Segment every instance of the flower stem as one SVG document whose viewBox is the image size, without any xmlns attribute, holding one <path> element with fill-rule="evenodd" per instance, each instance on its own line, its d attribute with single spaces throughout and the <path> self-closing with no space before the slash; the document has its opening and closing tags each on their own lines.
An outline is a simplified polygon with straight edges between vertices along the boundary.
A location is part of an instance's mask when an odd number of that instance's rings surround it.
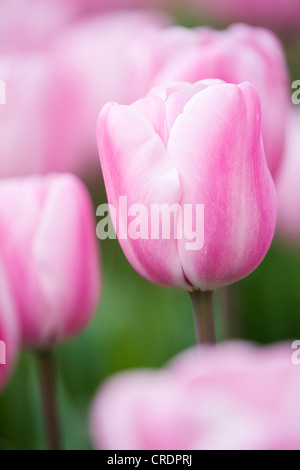
<svg viewBox="0 0 300 470">
<path fill-rule="evenodd" d="M 60 450 L 61 448 L 60 429 L 59 424 L 57 403 L 56 390 L 56 384 L 52 350 L 46 350 L 38 351 L 36 355 L 38 362 L 40 388 L 43 408 L 45 428 L 47 436 L 48 448 L 50 450 Z"/>
<path fill-rule="evenodd" d="M 216 339 L 214 322 L 213 303 L 213 291 L 206 291 L 196 290 L 191 292 L 190 293 L 191 299 L 193 307 L 194 319 L 196 332 L 197 342 L 200 344 L 216 344 Z"/>
</svg>

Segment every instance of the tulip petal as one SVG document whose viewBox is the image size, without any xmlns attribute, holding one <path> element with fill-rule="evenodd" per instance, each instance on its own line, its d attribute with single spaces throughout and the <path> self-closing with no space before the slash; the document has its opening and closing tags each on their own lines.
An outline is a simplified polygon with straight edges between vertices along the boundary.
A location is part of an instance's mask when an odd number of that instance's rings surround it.
<svg viewBox="0 0 300 470">
<path fill-rule="evenodd" d="M 266 254 L 273 236 L 276 217 L 277 203 L 274 185 L 267 167 L 261 139 L 261 108 L 258 96 L 252 85 L 245 83 L 239 86 L 225 84 L 212 86 L 194 96 L 185 107 L 183 112 L 177 119 L 171 131 L 167 148 L 171 159 L 180 175 L 182 193 L 181 204 L 205 204 L 204 247 L 198 251 L 190 251 L 186 249 L 186 239 L 178 240 L 179 254 L 186 277 L 193 286 L 206 290 L 214 289 L 221 285 L 225 285 L 242 278 L 256 268 Z"/>
<path fill-rule="evenodd" d="M 94 222 L 87 191 L 77 179 L 70 175 L 66 175 L 62 178 L 54 178 L 51 182 L 32 244 L 33 262 L 44 297 L 47 301 L 46 310 L 43 314 L 44 335 L 48 342 L 56 342 L 60 339 L 71 336 L 81 331 L 95 310 L 99 300 L 101 285 L 96 233 L 90 230 Z"/>
<path fill-rule="evenodd" d="M 177 252 L 177 245 L 173 235 L 174 223 L 171 224 L 170 239 L 151 239 L 151 229 L 150 224 L 151 204 L 165 204 L 172 205 L 179 202 L 181 194 L 178 172 L 171 162 L 165 148 L 163 133 L 159 134 L 155 132 L 155 128 L 138 109 L 138 103 L 135 110 L 133 107 L 110 104 L 104 107 L 99 116 L 98 123 L 98 146 L 102 169 L 109 201 L 116 208 L 118 221 L 116 231 L 125 254 L 132 265 L 142 276 L 149 280 L 165 285 L 179 286 L 186 287 L 186 283 Z M 123 211 L 119 211 L 119 199 L 123 196 L 127 196 L 128 208 L 134 204 L 143 204 L 146 208 L 148 216 L 143 216 L 142 221 L 148 228 L 147 239 L 134 239 L 122 237 L 120 232 L 127 230 L 132 219 Z M 145 98 L 145 104 L 149 104 L 147 117 L 152 116 L 151 121 L 154 116 L 163 116 L 162 112 L 163 108 L 161 99 Z"/>
</svg>

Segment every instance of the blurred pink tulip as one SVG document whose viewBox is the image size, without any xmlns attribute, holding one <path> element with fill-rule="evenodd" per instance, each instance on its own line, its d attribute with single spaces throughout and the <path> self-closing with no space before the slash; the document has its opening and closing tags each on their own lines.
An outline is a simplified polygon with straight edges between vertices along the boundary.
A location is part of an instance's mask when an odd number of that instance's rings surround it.
<svg viewBox="0 0 300 470">
<path fill-rule="evenodd" d="M 99 114 L 97 134 L 99 154 L 109 203 L 115 207 L 118 221 L 115 228 L 125 255 L 138 273 L 154 283 L 190 289 L 212 290 L 239 280 L 255 269 L 266 255 L 273 236 L 276 218 L 277 204 L 274 185 L 266 163 L 261 136 L 261 107 L 257 93 L 251 84 L 232 85 L 216 80 L 193 83 L 180 83 L 164 88 L 155 89 L 145 98 L 129 106 L 107 104 Z M 141 214 L 142 226 L 146 225 L 147 233 L 134 238 L 130 236 L 130 220 L 119 207 L 121 196 L 126 196 L 128 207 L 141 203 L 150 214 L 154 204 L 171 206 L 176 205 L 174 220 L 168 237 L 152 237 L 148 225 L 148 217 Z M 197 204 L 204 204 L 204 246 L 189 248 L 188 243 L 191 239 L 184 226 L 181 237 L 174 236 L 180 232 L 182 219 L 179 215 L 180 209 L 185 210 L 185 205 L 191 205 L 193 212 L 197 211 Z"/>
<path fill-rule="evenodd" d="M 13 0 L 1 3 L 0 8 L 1 23 L 0 28 L 0 80 L 6 84 L 6 102 L 0 106 L 0 177 L 5 177 L 47 173 L 51 171 L 73 171 L 77 160 L 81 155 L 78 150 L 78 143 L 73 137 L 80 135 L 83 103 L 79 84 L 73 70 L 55 56 L 51 48 L 55 36 L 69 23 L 71 16 L 70 9 L 65 2 L 56 3 L 49 0 Z"/>
<path fill-rule="evenodd" d="M 106 382 L 96 397 L 91 411 L 90 426 L 92 438 L 96 448 L 110 450 L 193 450 L 288 449 L 300 450 L 300 409 L 299 405 L 300 377 L 298 367 L 292 363 L 293 350 L 289 344 L 261 348 L 244 343 L 226 343 L 213 348 L 199 348 L 188 351 L 179 356 L 162 371 L 144 370 L 121 373 Z"/>
<path fill-rule="evenodd" d="M 129 60 L 131 46 L 141 33 L 160 28 L 167 22 L 165 16 L 158 14 L 130 12 L 103 15 L 66 28 L 54 37 L 53 31 L 44 37 L 40 37 L 38 26 L 32 19 L 32 38 L 27 28 L 23 33 L 24 39 L 8 30 L 6 37 L 0 37 L 0 80 L 6 83 L 6 104 L 0 106 L 0 177 L 8 177 L 53 172 L 72 172 L 89 177 L 99 165 L 95 137 L 95 125 L 99 110 L 107 101 L 114 100 L 126 103 L 131 101 L 135 84 L 130 83 L 126 67 Z M 133 99 L 140 97 L 134 94 Z"/>
<path fill-rule="evenodd" d="M 16 302 L 23 342 L 27 345 L 38 348 L 50 346 L 80 332 L 90 319 L 98 304 L 101 287 L 98 246 L 96 236 L 92 205 L 87 191 L 78 179 L 70 175 L 53 176 L 0 180 L 0 199 L 5 202 L 0 209 L 0 254 L 6 267 L 11 288 Z"/>
<path fill-rule="evenodd" d="M 76 162 L 79 157 L 78 143 L 82 122 L 81 113 L 83 105 L 79 82 L 75 76 L 72 77 L 72 69 L 61 61 L 55 55 L 48 51 L 47 55 L 42 52 L 22 54 L 9 54 L 0 56 L 0 76 L 6 86 L 6 103 L 0 106 L 0 177 L 6 177 L 36 174 L 42 174 L 53 171 L 72 171 L 76 166 Z"/>
<path fill-rule="evenodd" d="M 239 0 L 189 0 L 185 3 L 185 7 L 189 6 L 200 13 L 209 15 L 210 19 L 222 20 L 228 22 L 239 21 L 243 21 L 272 28 L 285 33 L 290 33 L 292 32 L 299 33 L 299 28 L 300 6 L 299 0 L 278 0 L 275 2 L 271 0 L 252 0 L 247 2 L 243 2 Z"/>
<path fill-rule="evenodd" d="M 299 184 L 300 176 L 300 110 L 295 107 L 289 123 L 289 130 L 286 151 L 286 155 L 281 168 L 276 185 L 278 196 L 278 222 L 277 226 L 279 234 L 291 241 L 300 242 L 300 188 Z"/>
<path fill-rule="evenodd" d="M 245 81 L 252 83 L 256 88 L 261 98 L 263 110 L 263 118 L 262 131 L 267 161 L 272 175 L 275 175 L 282 159 L 284 149 L 286 132 L 286 124 L 290 106 L 290 94 L 289 75 L 283 49 L 279 41 L 274 34 L 264 29 L 251 27 L 247 25 L 238 24 L 230 27 L 224 31 L 215 31 L 208 28 L 198 28 L 193 30 L 180 27 L 171 27 L 152 34 L 144 35 L 136 44 L 133 69 L 131 82 L 135 82 L 135 88 L 142 97 L 152 86 L 162 85 L 175 81 L 187 81 L 193 83 L 202 79 L 215 78 L 223 80 L 229 83 L 239 84 Z"/>
<path fill-rule="evenodd" d="M 68 2 L 64 1 L 42 0 L 5 0 L 0 2 L 0 16 L 1 20 L 0 27 L 0 53 L 6 53 L 14 51 L 39 50 L 48 45 L 51 38 L 61 30 L 65 25 L 69 23 L 73 15 L 73 10 Z"/>
<path fill-rule="evenodd" d="M 11 372 L 18 349 L 19 341 L 19 331 L 17 321 L 15 306 L 12 298 L 4 268 L 0 261 L 0 392 L 5 384 Z"/>
<path fill-rule="evenodd" d="M 74 169 L 81 174 L 85 172 L 88 174 L 94 172 L 99 166 L 95 136 L 95 125 L 99 111 L 107 102 L 114 101 L 124 104 L 128 104 L 144 95 L 148 90 L 146 83 L 141 91 L 137 91 L 135 82 L 132 78 L 132 51 L 135 46 L 137 37 L 156 32 L 168 23 L 167 17 L 161 14 L 134 11 L 110 13 L 93 17 L 67 28 L 58 38 L 55 45 L 55 55 L 60 58 L 60 62 L 67 66 L 77 80 L 81 103 L 80 128 L 73 137 L 77 145 L 77 155 L 81 151 L 78 159 L 78 163 L 74 162 Z"/>
<path fill-rule="evenodd" d="M 66 3 L 78 13 L 84 13 L 101 12 L 111 10 L 141 8 L 155 8 L 169 5 L 170 0 L 65 0 L 65 4 Z M 60 0 L 53 0 L 59 3 L 62 1 Z"/>
</svg>

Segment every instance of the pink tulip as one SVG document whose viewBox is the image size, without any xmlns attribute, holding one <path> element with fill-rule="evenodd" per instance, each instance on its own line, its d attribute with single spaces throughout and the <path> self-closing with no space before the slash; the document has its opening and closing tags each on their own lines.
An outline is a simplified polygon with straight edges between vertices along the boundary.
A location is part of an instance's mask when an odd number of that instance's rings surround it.
<svg viewBox="0 0 300 470">
<path fill-rule="evenodd" d="M 0 80 L 6 85 L 6 103 L 0 105 L 0 177 L 25 175 L 72 169 L 72 161 L 77 155 L 73 134 L 78 134 L 79 115 L 81 107 L 76 77 L 72 77 L 72 70 L 58 60 L 50 50 L 50 45 L 53 38 L 69 21 L 70 15 L 67 6 L 62 2 L 56 4 L 48 0 L 11 0 L 0 3 Z"/>
<path fill-rule="evenodd" d="M 121 9 L 146 8 L 155 8 L 164 6 L 168 5 L 170 0 L 65 0 L 65 4 L 66 3 L 78 13 L 84 13 L 101 12 L 110 10 L 115 9 Z M 54 2 L 60 3 L 61 0 L 54 0 Z"/>
<path fill-rule="evenodd" d="M 286 156 L 279 174 L 276 186 L 278 194 L 278 233 L 290 240 L 300 243 L 300 189 L 299 185 L 300 171 L 300 110 L 296 108 L 293 113 L 289 122 L 289 131 L 286 152 Z"/>
<path fill-rule="evenodd" d="M 262 102 L 263 112 L 263 123 L 262 128 L 266 157 L 271 173 L 275 175 L 282 159 L 285 142 L 287 117 L 289 112 L 290 102 L 290 94 L 289 75 L 282 46 L 274 34 L 264 29 L 239 24 L 232 26 L 224 31 L 215 31 L 208 28 L 198 28 L 193 30 L 177 27 L 168 28 L 155 33 L 143 36 L 136 46 L 135 53 L 135 64 L 133 68 L 131 81 L 135 82 L 135 88 L 142 95 L 153 86 L 162 85 L 175 81 L 188 81 L 193 83 L 206 78 L 216 78 L 231 83 L 238 84 L 244 81 L 252 83 L 259 93 Z"/>
<path fill-rule="evenodd" d="M 39 50 L 48 45 L 49 41 L 56 34 L 67 24 L 69 23 L 74 15 L 73 9 L 67 1 L 41 0 L 5 0 L 0 2 L 0 15 L 1 19 L 0 28 L 0 53 L 6 53 L 16 51 Z"/>
<path fill-rule="evenodd" d="M 0 76 L 6 86 L 6 103 L 0 106 L 0 177 L 6 177 L 36 174 L 42 174 L 53 171 L 71 171 L 75 169 L 77 160 L 81 157 L 78 146 L 82 121 L 81 112 L 83 108 L 82 95 L 78 93 L 80 85 L 76 76 L 72 76 L 72 69 L 48 50 L 47 54 L 43 52 L 33 52 L 24 54 L 14 53 L 0 56 Z"/>
<path fill-rule="evenodd" d="M 4 268 L 0 262 L 0 392 L 7 381 L 13 367 L 17 352 L 19 343 L 19 333 L 15 308 L 4 269 Z"/>
<path fill-rule="evenodd" d="M 0 31 L 0 80 L 6 83 L 6 105 L 0 105 L 0 177 L 7 177 L 65 171 L 90 176 L 99 167 L 95 137 L 95 124 L 99 110 L 107 101 L 114 100 L 126 103 L 141 96 L 133 95 L 134 85 L 129 82 L 127 69 L 132 45 L 141 33 L 160 28 L 168 21 L 163 15 L 146 13 L 129 12 L 103 15 L 65 28 L 61 27 L 55 35 L 52 29 L 47 34 L 41 35 L 40 25 L 34 15 L 20 36 L 18 25 Z"/>
<path fill-rule="evenodd" d="M 143 35 L 154 34 L 169 22 L 165 15 L 146 12 L 130 11 L 132 12 L 118 12 L 99 15 L 73 25 L 68 28 L 58 37 L 54 47 L 54 53 L 65 66 L 69 65 L 69 69 L 72 74 L 72 81 L 76 77 L 80 99 L 80 129 L 72 135 L 77 147 L 77 158 L 73 165 L 78 173 L 91 173 L 98 168 L 97 150 L 95 140 L 95 125 L 99 111 L 107 102 L 112 101 L 128 104 L 144 95 L 148 91 L 147 84 L 143 85 L 142 90 L 137 91 L 135 82 L 132 78 L 132 55 L 136 42 L 136 38 Z M 81 151 L 78 159 L 78 149 Z M 73 119 L 75 112 L 72 115 L 71 124 Z"/>
<path fill-rule="evenodd" d="M 78 142 L 73 137 L 80 135 L 83 105 L 79 82 L 72 68 L 61 61 L 51 48 L 51 44 L 56 36 L 70 20 L 71 14 L 67 5 L 62 2 L 56 4 L 48 0 L 12 0 L 8 2 L 1 2 L 0 9 L 1 24 L 0 29 L 0 81 L 6 85 L 6 103 L 0 105 L 0 177 L 6 177 L 46 173 L 50 171 L 73 171 L 76 167 L 76 160 L 82 157 L 78 149 Z"/>
<path fill-rule="evenodd" d="M 246 83 L 237 86 L 219 81 L 203 81 L 195 84 L 181 83 L 165 88 L 154 89 L 147 97 L 129 106 L 107 104 L 99 115 L 97 133 L 99 154 L 109 203 L 114 206 L 117 214 L 115 228 L 125 255 L 138 273 L 154 283 L 190 289 L 211 290 L 236 281 L 246 276 L 257 267 L 266 254 L 273 236 L 277 206 L 275 188 L 266 163 L 261 136 L 261 108 L 258 96 L 254 88 Z M 153 236 L 148 217 L 153 208 L 153 204 L 175 206 L 175 216 L 168 237 Z M 136 209 L 134 204 L 142 204 L 145 212 L 139 215 L 143 233 L 131 235 L 133 214 L 119 209 L 120 197 L 126 197 L 128 208 Z M 204 204 L 204 247 L 199 239 L 201 228 L 197 231 L 197 205 Z M 188 204 L 191 212 L 188 224 L 182 229 L 182 218 L 178 215 L 186 210 Z M 194 236 L 187 230 L 193 221 Z M 197 244 L 191 247 L 191 240 Z"/>
<path fill-rule="evenodd" d="M 228 343 L 212 348 L 201 348 L 193 349 L 182 354 L 161 371 L 147 370 L 124 372 L 108 380 L 100 390 L 92 406 L 90 424 L 92 439 L 96 448 L 111 450 L 155 450 L 258 449 L 300 449 L 300 410 L 299 405 L 300 377 L 298 367 L 292 363 L 293 354 L 300 356 L 300 352 L 293 352 L 289 344 L 260 348 L 244 343 Z"/>
<path fill-rule="evenodd" d="M 298 0 L 278 0 L 274 2 L 271 0 L 253 0 L 246 2 L 242 2 L 239 0 L 188 0 L 188 4 L 196 11 L 209 15 L 210 18 L 226 21 L 226 22 L 241 21 L 261 25 L 279 30 L 286 33 L 295 32 L 299 32 L 299 27 L 300 5 Z"/>
<path fill-rule="evenodd" d="M 38 348 L 50 346 L 80 332 L 91 318 L 98 304 L 101 284 L 99 257 L 92 206 L 88 193 L 80 181 L 71 175 L 52 176 L 43 177 L 32 177 L 24 179 L 1 180 L 0 185 L 0 199 L 6 202 L 0 207 L 0 254 L 7 269 L 10 285 L 16 302 L 23 342 L 27 345 Z"/>
</svg>

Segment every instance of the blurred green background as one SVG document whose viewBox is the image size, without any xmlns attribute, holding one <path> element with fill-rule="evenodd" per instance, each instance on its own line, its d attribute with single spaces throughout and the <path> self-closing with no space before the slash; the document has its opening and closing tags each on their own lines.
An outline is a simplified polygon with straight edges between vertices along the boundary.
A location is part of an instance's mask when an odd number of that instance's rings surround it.
<svg viewBox="0 0 300 470">
<path fill-rule="evenodd" d="M 162 365 L 174 355 L 195 343 L 195 337 L 190 299 L 186 292 L 152 285 L 140 277 L 128 263 L 116 240 L 105 240 L 101 244 L 104 285 L 101 305 L 93 321 L 82 335 L 57 349 L 55 355 L 58 372 L 60 407 L 64 447 L 68 449 L 91 449 L 88 431 L 88 414 L 91 401 L 98 387 L 105 378 L 123 369 L 141 367 L 157 367 Z M 218 292 L 215 296 L 215 307 L 218 341 L 229 337 L 240 337 L 263 343 L 300 338 L 300 250 L 292 250 L 275 241 L 264 262 L 253 274 L 228 289 Z M 24 352 L 19 359 L 13 378 L 0 399 L 0 449 L 42 449 L 45 445 L 42 424 L 42 413 L 34 358 L 30 352 Z M 227 316 L 231 318 L 232 326 L 228 328 Z M 224 311 L 230 305 L 230 315 Z"/>
<path fill-rule="evenodd" d="M 190 300 L 186 292 L 152 285 L 140 277 L 128 263 L 116 240 L 105 240 L 101 244 L 103 275 L 103 295 L 101 304 L 93 321 L 82 335 L 57 349 L 54 354 L 57 367 L 61 421 L 64 447 L 68 449 L 91 449 L 91 444 L 88 431 L 88 414 L 91 401 L 99 385 L 110 375 L 127 368 L 148 367 L 159 367 L 181 350 L 196 344 Z M 263 343 L 285 340 L 300 339 L 300 248 L 292 248 L 276 239 L 265 260 L 253 274 L 235 285 L 215 294 L 215 305 L 218 340 L 235 337 Z M 0 449 L 43 449 L 45 445 L 35 359 L 30 352 L 23 352 L 20 357 L 13 378 L 0 398 Z M 286 52 L 291 70 L 292 79 L 300 79 L 300 43 L 290 39 L 286 44 Z M 99 178 L 99 192 L 93 190 L 95 207 L 106 200 Z"/>
</svg>

